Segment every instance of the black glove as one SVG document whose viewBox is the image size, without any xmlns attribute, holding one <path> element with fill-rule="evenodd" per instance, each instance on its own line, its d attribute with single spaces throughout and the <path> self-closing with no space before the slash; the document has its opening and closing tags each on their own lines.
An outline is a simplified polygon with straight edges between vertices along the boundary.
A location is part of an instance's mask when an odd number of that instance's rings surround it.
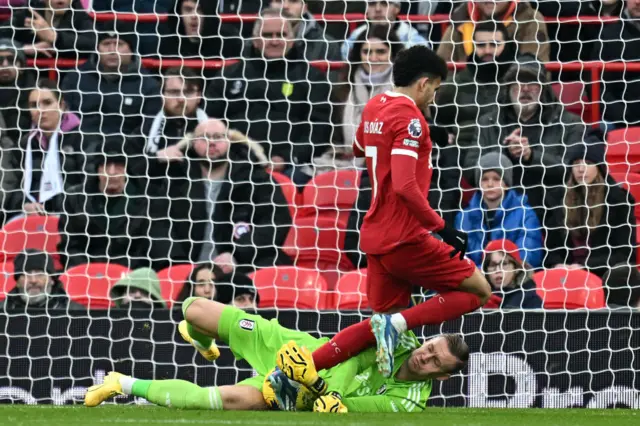
<svg viewBox="0 0 640 426">
<path fill-rule="evenodd" d="M 458 230 L 446 224 L 445 223 L 445 227 L 440 231 L 438 233 L 442 238 L 444 242 L 453 247 L 455 249 L 449 254 L 452 259 L 456 254 L 460 253 L 460 260 L 463 260 L 464 256 L 466 253 L 468 241 L 468 235 L 464 232 Z"/>
</svg>

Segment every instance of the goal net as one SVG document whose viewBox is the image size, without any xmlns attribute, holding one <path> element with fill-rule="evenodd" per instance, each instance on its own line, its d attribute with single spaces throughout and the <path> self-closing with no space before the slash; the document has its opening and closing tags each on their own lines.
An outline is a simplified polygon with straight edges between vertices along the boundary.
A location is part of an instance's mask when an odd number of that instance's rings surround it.
<svg viewBox="0 0 640 426">
<path fill-rule="evenodd" d="M 636 257 L 636 197 L 640 182 L 640 140 L 638 40 L 639 2 L 483 1 L 312 1 L 298 0 L 199 2 L 193 0 L 134 2 L 46 0 L 13 2 L 0 11 L 0 268 L 0 402 L 61 405 L 80 402 L 87 388 L 113 370 L 145 379 L 185 379 L 205 386 L 233 384 L 256 373 L 222 344 L 222 356 L 215 364 L 207 363 L 176 334 L 183 300 L 194 295 L 257 311 L 289 328 L 328 337 L 372 314 L 366 295 L 367 258 L 359 248 L 359 230 L 374 195 L 364 159 L 354 158 L 352 145 L 365 103 L 377 94 L 394 92 L 391 63 L 402 48 L 424 43 L 447 62 L 449 71 L 424 114 L 429 126 L 433 174 L 427 200 L 447 223 L 469 234 L 467 257 L 486 275 L 494 293 L 485 308 L 456 320 L 416 331 L 422 339 L 442 333 L 461 333 L 472 352 L 465 371 L 435 385 L 430 405 L 485 407 L 640 407 L 638 372 L 640 279 Z M 412 305 L 434 296 L 429 283 L 406 282 L 413 287 Z M 428 74 L 428 88 L 437 89 L 438 78 Z M 372 123 L 370 133 L 383 132 L 383 123 Z M 145 402 L 122 398 L 117 403 Z"/>
</svg>

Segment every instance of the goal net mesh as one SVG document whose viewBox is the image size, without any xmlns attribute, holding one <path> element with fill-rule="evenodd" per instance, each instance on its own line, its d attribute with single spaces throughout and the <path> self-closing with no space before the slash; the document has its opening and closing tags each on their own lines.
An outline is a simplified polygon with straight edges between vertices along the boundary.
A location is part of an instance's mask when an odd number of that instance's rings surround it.
<svg viewBox="0 0 640 426">
<path fill-rule="evenodd" d="M 353 157 L 352 145 L 364 105 L 373 96 L 393 90 L 391 63 L 401 49 L 421 43 L 434 49 L 448 63 L 449 73 L 435 94 L 435 103 L 424 112 L 432 144 L 433 178 L 427 199 L 447 223 L 469 233 L 468 258 L 485 274 L 495 292 L 486 307 L 458 320 L 417 331 L 422 339 L 444 332 L 462 333 L 473 353 L 464 372 L 434 387 L 433 405 L 488 407 L 638 407 L 638 315 L 640 280 L 636 258 L 636 201 L 640 180 L 640 128 L 638 122 L 640 7 L 637 1 L 568 2 L 562 1 L 272 1 L 143 1 L 17 0 L 0 7 L 0 268 L 0 402 L 31 404 L 80 402 L 86 389 L 113 369 L 142 378 L 180 378 L 208 386 L 235 383 L 254 374 L 247 362 L 236 361 L 225 345 L 220 361 L 208 364 L 176 334 L 184 298 L 195 295 L 258 311 L 288 327 L 326 337 L 371 315 L 366 293 L 367 259 L 359 248 L 359 229 L 373 197 L 364 159 Z M 434 296 L 429 283 L 412 282 L 412 305 Z"/>
</svg>

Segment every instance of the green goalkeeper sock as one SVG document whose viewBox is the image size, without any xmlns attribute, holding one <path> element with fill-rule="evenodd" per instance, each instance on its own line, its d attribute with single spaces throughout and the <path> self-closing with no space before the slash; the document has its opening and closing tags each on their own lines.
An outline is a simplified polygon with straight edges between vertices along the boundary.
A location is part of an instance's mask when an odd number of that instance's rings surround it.
<svg viewBox="0 0 640 426">
<path fill-rule="evenodd" d="M 222 398 L 218 387 L 203 388 L 195 384 L 182 380 L 136 380 L 133 384 L 131 391 L 132 395 L 144 398 L 148 401 L 159 406 L 183 409 L 192 409 L 223 410 Z"/>
<path fill-rule="evenodd" d="M 201 346 L 201 349 L 208 349 L 211 345 L 213 341 L 212 337 L 205 335 L 195 330 L 191 324 L 187 320 L 187 330 L 190 336 L 197 344 Z M 186 319 L 186 312 L 189 306 L 196 300 L 201 298 L 195 297 L 189 297 L 184 301 L 182 306 L 183 314 Z"/>
</svg>

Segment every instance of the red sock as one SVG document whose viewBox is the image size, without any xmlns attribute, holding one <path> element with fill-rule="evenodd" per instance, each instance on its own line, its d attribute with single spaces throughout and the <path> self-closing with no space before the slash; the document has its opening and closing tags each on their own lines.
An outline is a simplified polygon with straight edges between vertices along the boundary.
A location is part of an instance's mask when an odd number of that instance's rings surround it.
<svg viewBox="0 0 640 426">
<path fill-rule="evenodd" d="M 453 291 L 441 294 L 437 294 L 426 302 L 420 303 L 413 307 L 401 312 L 407 324 L 407 329 L 410 330 L 424 325 L 439 324 L 449 320 L 456 319 L 464 314 L 475 310 L 481 306 L 480 299 L 478 296 L 470 293 L 458 291 Z"/>
<path fill-rule="evenodd" d="M 373 345 L 376 341 L 370 327 L 370 320 L 368 319 L 353 325 L 341 331 L 337 334 L 328 342 L 313 352 L 313 360 L 317 371 L 330 368 L 342 362 L 347 360 Z"/>
</svg>

